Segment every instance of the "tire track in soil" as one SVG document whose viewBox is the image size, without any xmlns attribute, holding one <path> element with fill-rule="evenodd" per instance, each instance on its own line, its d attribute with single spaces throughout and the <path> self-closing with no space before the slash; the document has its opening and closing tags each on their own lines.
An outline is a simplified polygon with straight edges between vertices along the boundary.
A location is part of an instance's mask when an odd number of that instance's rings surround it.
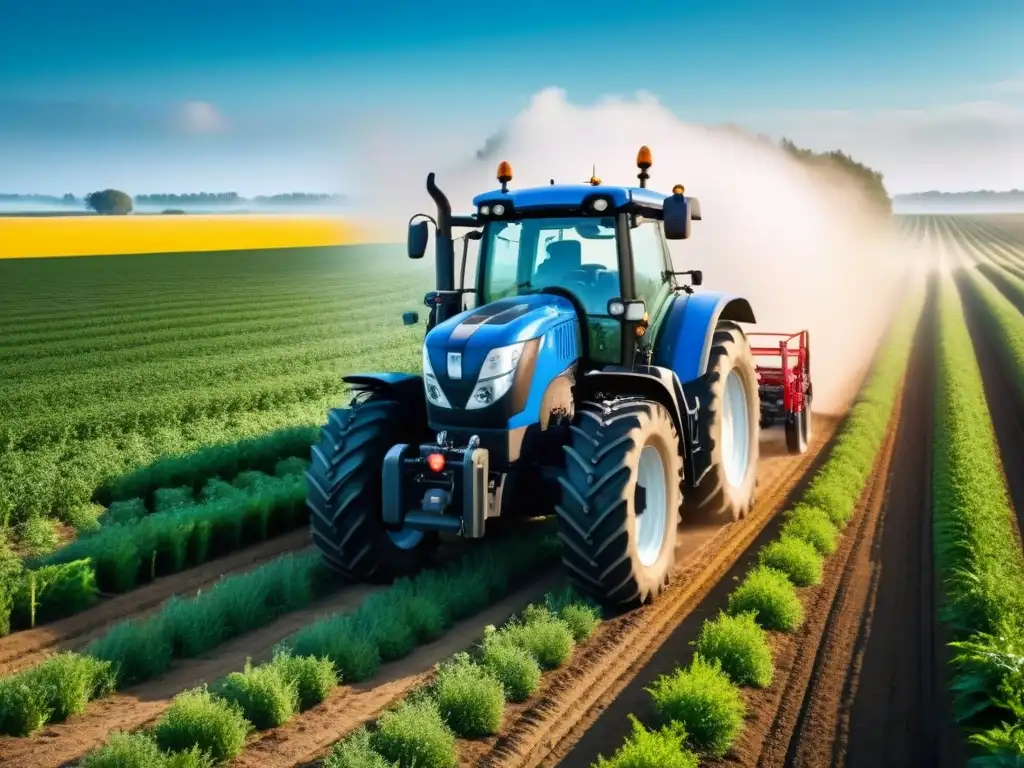
<svg viewBox="0 0 1024 768">
<path fill-rule="evenodd" d="M 874 768 L 881 766 L 957 767 L 965 763 L 966 748 L 952 715 L 948 673 L 947 634 L 937 620 L 941 586 L 935 574 L 931 502 L 934 386 L 936 381 L 937 285 L 933 279 L 916 345 L 917 369 L 909 371 L 912 388 L 908 392 L 889 490 L 871 552 L 872 584 L 853 663 L 845 685 L 832 763 L 833 767 Z"/>
<path fill-rule="evenodd" d="M 305 527 L 235 552 L 179 573 L 166 576 L 130 591 L 105 599 L 83 612 L 30 629 L 22 630 L 0 639 L 0 675 L 7 675 L 38 663 L 56 651 L 80 648 L 109 629 L 111 625 L 129 618 L 140 618 L 155 612 L 161 604 L 173 595 L 191 596 L 217 582 L 222 576 L 237 575 L 251 570 L 283 554 L 304 549 L 310 545 L 309 529 Z"/>
<path fill-rule="evenodd" d="M 665 644 L 673 641 L 678 625 L 698 608 L 708 593 L 716 589 L 737 559 L 762 532 L 824 457 L 825 450 L 840 422 L 839 417 L 816 415 L 811 450 L 801 457 L 787 455 L 781 429 L 772 429 L 763 437 L 757 502 L 749 517 L 741 523 L 723 526 L 676 567 L 672 584 L 657 602 L 604 622 L 567 666 L 543 677 L 539 691 L 526 703 L 507 707 L 505 726 L 497 737 L 460 743 L 461 766 L 486 766 L 590 765 L 590 761 L 568 753 L 583 739 L 621 742 L 628 728 L 624 713 L 617 710 L 627 699 L 642 696 L 651 659 L 663 653 Z"/>
</svg>

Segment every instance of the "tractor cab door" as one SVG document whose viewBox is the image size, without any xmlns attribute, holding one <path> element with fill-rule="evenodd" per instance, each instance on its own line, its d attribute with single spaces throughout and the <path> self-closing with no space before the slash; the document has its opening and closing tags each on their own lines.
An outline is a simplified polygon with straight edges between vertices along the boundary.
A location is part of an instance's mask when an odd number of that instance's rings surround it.
<svg viewBox="0 0 1024 768">
<path fill-rule="evenodd" d="M 673 292 L 673 287 L 671 274 L 674 270 L 671 257 L 661 222 L 655 219 L 630 214 L 630 227 L 629 232 L 636 298 L 645 301 L 650 326 L 653 332 L 645 340 L 647 345 L 653 344 L 655 333 L 664 311 L 669 305 L 669 299 Z"/>
</svg>

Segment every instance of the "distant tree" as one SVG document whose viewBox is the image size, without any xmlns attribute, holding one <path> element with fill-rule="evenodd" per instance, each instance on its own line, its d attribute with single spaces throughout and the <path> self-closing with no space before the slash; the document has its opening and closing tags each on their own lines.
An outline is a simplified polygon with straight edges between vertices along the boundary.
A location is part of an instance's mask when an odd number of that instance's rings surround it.
<svg viewBox="0 0 1024 768">
<path fill-rule="evenodd" d="M 861 187 L 868 199 L 887 215 L 892 213 L 892 201 L 885 187 L 883 174 L 855 160 L 849 155 L 840 150 L 821 153 L 799 147 L 789 139 L 783 137 L 779 146 L 786 152 L 798 160 L 812 166 L 829 168 L 840 171 L 852 179 Z"/>
<path fill-rule="evenodd" d="M 133 202 L 131 197 L 126 193 L 119 190 L 108 189 L 86 195 L 85 200 L 86 208 L 102 215 L 124 215 L 130 213 L 133 209 Z"/>
<path fill-rule="evenodd" d="M 75 204 L 78 201 L 75 195 L 71 193 L 66 193 L 62 199 L 64 204 L 71 205 Z"/>
</svg>

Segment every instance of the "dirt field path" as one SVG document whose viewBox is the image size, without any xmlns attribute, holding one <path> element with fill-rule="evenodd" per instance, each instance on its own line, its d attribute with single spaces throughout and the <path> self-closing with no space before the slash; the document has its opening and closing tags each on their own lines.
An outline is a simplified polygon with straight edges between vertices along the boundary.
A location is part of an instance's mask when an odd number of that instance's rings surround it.
<svg viewBox="0 0 1024 768">
<path fill-rule="evenodd" d="M 769 690 L 751 695 L 756 725 L 747 729 L 740 745 L 723 763 L 746 766 L 842 767 L 847 766 L 960 766 L 964 761 L 961 739 L 951 720 L 944 650 L 936 625 L 931 539 L 930 492 L 931 411 L 934 356 L 933 304 L 930 300 L 917 336 L 904 390 L 878 465 L 858 511 L 836 554 L 829 559 L 823 584 L 811 592 L 808 610 L 809 620 L 796 637 L 783 642 L 777 668 L 779 677 Z"/>
<path fill-rule="evenodd" d="M 61 650 L 80 648 L 103 633 L 113 624 L 132 617 L 142 617 L 157 610 L 162 603 L 173 595 L 186 596 L 194 595 L 198 590 L 207 588 L 226 575 L 236 575 L 253 569 L 287 552 L 302 550 L 310 544 L 309 531 L 304 528 L 208 562 L 181 573 L 159 579 L 139 588 L 103 601 L 87 611 L 28 630 L 19 631 L 0 640 L 0 675 L 5 675 L 38 663 L 51 653 Z"/>
</svg>

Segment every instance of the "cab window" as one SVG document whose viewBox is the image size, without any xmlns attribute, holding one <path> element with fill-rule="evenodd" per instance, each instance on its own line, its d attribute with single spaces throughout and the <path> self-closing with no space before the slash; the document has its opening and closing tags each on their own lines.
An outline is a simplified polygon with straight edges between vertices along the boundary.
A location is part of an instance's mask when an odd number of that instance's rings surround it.
<svg viewBox="0 0 1024 768">
<path fill-rule="evenodd" d="M 664 279 L 664 273 L 671 269 L 671 263 L 658 220 L 634 217 L 630 231 L 634 265 L 634 275 L 637 297 L 645 302 L 652 316 L 670 290 L 670 283 Z"/>
</svg>

